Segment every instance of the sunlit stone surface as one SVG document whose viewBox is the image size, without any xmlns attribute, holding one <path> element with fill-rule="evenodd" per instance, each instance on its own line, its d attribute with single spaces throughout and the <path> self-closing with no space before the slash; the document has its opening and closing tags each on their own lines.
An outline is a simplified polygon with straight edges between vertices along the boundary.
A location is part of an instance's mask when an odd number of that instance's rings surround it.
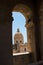
<svg viewBox="0 0 43 65">
<path fill-rule="evenodd" d="M 20 55 L 29 54 L 29 52 L 25 52 L 21 53 L 13 53 L 13 56 Z"/>
</svg>

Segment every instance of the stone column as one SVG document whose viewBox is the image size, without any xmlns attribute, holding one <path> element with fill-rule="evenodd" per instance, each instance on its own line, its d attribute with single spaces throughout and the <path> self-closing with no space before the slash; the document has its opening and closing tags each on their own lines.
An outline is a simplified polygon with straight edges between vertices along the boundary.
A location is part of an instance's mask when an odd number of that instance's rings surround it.
<svg viewBox="0 0 43 65">
<path fill-rule="evenodd" d="M 27 35 L 27 41 L 28 45 L 29 49 L 28 47 L 29 51 L 29 52 L 33 53 L 34 59 L 35 62 L 36 60 L 36 53 L 35 40 L 35 36 L 34 31 L 35 33 L 34 24 L 31 20 L 30 22 L 28 22 L 26 23 Z"/>
</svg>

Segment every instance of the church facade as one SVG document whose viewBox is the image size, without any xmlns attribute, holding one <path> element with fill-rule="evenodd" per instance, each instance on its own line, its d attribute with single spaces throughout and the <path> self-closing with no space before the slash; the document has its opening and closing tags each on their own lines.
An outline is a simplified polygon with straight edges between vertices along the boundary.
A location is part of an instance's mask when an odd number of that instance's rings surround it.
<svg viewBox="0 0 43 65">
<path fill-rule="evenodd" d="M 24 43 L 24 38 L 22 34 L 18 28 L 17 31 L 15 35 L 14 36 L 14 42 L 13 49 L 13 53 L 20 53 L 25 52 L 29 52 L 29 50 L 28 43 Z"/>
</svg>

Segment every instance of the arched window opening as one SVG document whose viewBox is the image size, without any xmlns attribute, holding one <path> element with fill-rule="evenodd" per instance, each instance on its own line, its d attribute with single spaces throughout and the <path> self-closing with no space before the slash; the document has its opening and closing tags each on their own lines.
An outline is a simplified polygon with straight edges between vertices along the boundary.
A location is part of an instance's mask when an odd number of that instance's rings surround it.
<svg viewBox="0 0 43 65">
<path fill-rule="evenodd" d="M 12 16 L 14 20 L 13 19 L 12 26 L 12 43 L 14 46 L 15 51 L 18 50 L 21 52 L 21 50 L 24 51 L 22 50 L 24 49 L 20 49 L 20 47 L 24 46 L 22 47 L 24 48 L 25 45 L 23 44 L 27 43 L 27 31 L 25 26 L 26 22 L 26 19 L 24 15 L 20 12 L 12 12 Z M 16 42 L 17 45 L 15 45 Z M 18 44 L 18 49 L 17 47 Z M 21 45 L 22 45 L 23 46 L 21 46 Z M 26 51 L 25 50 L 25 52 L 26 52 Z M 17 53 L 18 53 L 18 52 L 17 51 Z"/>
<path fill-rule="evenodd" d="M 24 38 L 24 43 L 27 42 L 27 34 L 25 25 L 26 23 L 26 19 L 24 15 L 20 12 L 12 12 L 12 16 L 14 20 L 13 19 L 12 26 L 12 42 L 14 45 L 14 36 L 17 31 L 18 27 L 20 29 L 20 33 L 22 33 Z"/>
<path fill-rule="evenodd" d="M 18 39 L 17 48 L 18 46 L 16 53 L 19 53 L 17 52 L 19 49 L 20 53 L 24 51 L 23 50 L 26 52 L 30 53 L 31 52 L 32 52 L 31 49 L 31 43 L 30 45 L 31 41 L 33 44 L 32 39 L 32 37 L 31 39 L 32 35 L 31 36 L 30 38 L 29 34 L 30 36 L 30 32 L 29 32 L 30 30 L 32 34 L 32 29 L 31 31 L 31 29 L 33 25 L 32 20 L 32 13 L 31 9 L 26 6 L 22 4 L 19 4 L 15 6 L 12 12 L 12 16 L 14 20 L 12 22 L 12 41 L 13 47 L 14 45 L 17 41 Z M 27 49 L 25 49 L 23 48 L 27 47 Z M 31 51 L 29 52 L 27 51 Z"/>
<path fill-rule="evenodd" d="M 24 48 L 25 53 L 26 52 L 26 48 Z"/>
<path fill-rule="evenodd" d="M 18 43 L 18 41 L 15 42 Z"/>
</svg>

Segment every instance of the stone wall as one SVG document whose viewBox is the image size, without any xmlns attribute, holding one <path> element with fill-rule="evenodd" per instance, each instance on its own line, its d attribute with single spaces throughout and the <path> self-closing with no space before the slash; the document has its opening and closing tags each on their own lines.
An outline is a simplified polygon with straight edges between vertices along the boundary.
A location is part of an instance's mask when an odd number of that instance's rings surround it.
<svg viewBox="0 0 43 65">
<path fill-rule="evenodd" d="M 13 65 L 28 65 L 28 64 L 33 62 L 32 55 L 33 54 L 27 54 L 23 55 L 13 56 Z"/>
<path fill-rule="evenodd" d="M 43 0 L 40 5 L 39 15 L 40 21 L 40 27 L 41 39 L 40 52 L 41 50 L 41 59 L 43 59 L 43 49 L 42 51 L 43 47 Z"/>
</svg>

